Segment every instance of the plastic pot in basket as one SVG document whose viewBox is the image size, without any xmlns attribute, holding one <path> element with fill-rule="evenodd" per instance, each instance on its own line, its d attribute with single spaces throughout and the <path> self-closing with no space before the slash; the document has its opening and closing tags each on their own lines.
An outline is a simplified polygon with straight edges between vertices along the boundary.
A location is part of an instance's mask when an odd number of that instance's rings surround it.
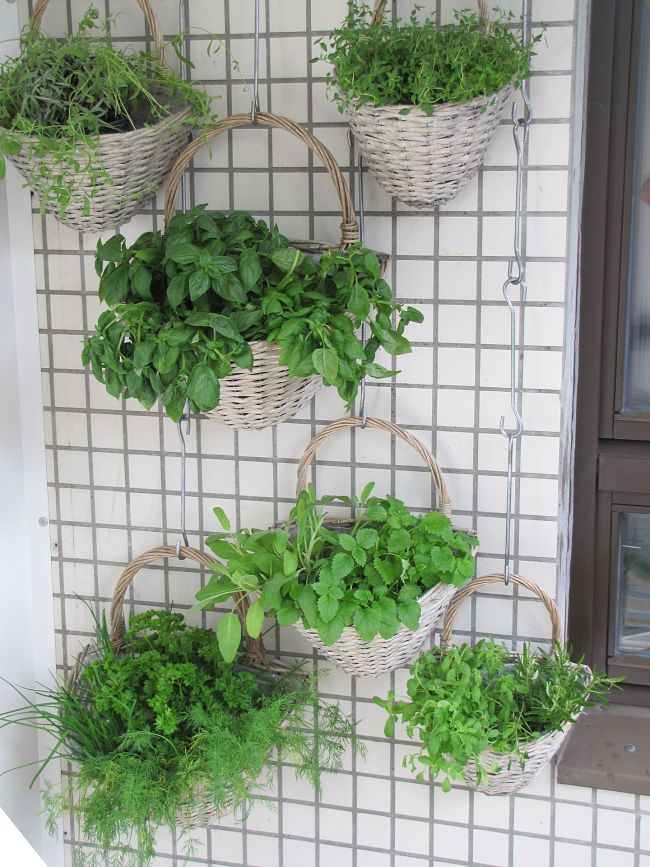
<svg viewBox="0 0 650 867">
<path fill-rule="evenodd" d="M 300 773 L 319 789 L 321 770 L 338 771 L 346 747 L 357 742 L 353 726 L 336 705 L 321 703 L 312 680 L 268 657 L 260 640 L 247 638 L 247 649 L 233 665 L 220 652 L 223 636 L 211 628 L 189 627 L 183 614 L 162 610 L 141 610 L 125 624 L 122 604 L 134 578 L 143 567 L 176 557 L 176 547 L 162 546 L 137 557 L 124 571 L 114 590 L 109 624 L 97 623 L 97 642 L 83 653 L 71 677 L 50 689 L 39 688 L 36 700 L 17 710 L 0 713 L 0 725 L 20 724 L 41 729 L 54 737 L 53 754 L 69 761 L 62 795 L 46 794 L 46 809 L 53 819 L 64 813 L 75 819 L 75 842 L 83 847 L 83 863 L 93 867 L 117 860 L 125 867 L 146 867 L 155 857 L 156 831 L 160 826 L 179 827 L 181 847 L 192 828 L 209 824 L 215 817 L 233 813 L 236 821 L 244 817 L 252 800 L 272 783 L 276 761 L 287 755 Z M 209 570 L 214 564 L 212 557 L 186 546 L 179 554 Z M 234 599 L 237 615 L 244 621 L 249 601 L 242 593 Z"/>
<path fill-rule="evenodd" d="M 435 81 L 421 100 L 431 99 L 432 105 L 425 110 L 416 104 L 380 104 L 375 104 L 361 94 L 345 94 L 341 85 L 339 95 L 355 139 L 368 167 L 384 191 L 405 204 L 418 209 L 430 209 L 450 201 L 469 183 L 483 163 L 486 151 L 496 131 L 503 109 L 514 91 L 511 82 L 507 81 L 497 92 L 477 95 L 465 101 L 435 102 Z M 375 0 L 371 25 L 382 22 L 386 0 Z M 490 39 L 487 3 L 479 1 L 479 18 L 486 32 L 486 39 Z M 431 60 L 429 74 L 434 77 L 435 65 L 454 64 L 455 57 L 442 59 Z M 382 75 L 385 79 L 391 70 L 399 80 L 401 69 L 388 70 L 390 60 L 382 57 Z M 367 64 L 379 63 L 372 49 L 362 47 L 368 57 Z M 360 89 L 364 80 L 360 70 L 355 68 Z M 373 72 L 372 67 L 363 69 L 366 78 L 372 79 Z M 404 78 L 419 80 L 414 68 L 410 77 L 404 71 Z M 366 46 L 372 43 L 372 27 L 367 34 Z M 332 85 L 339 90 L 335 72 L 332 76 Z M 356 45 L 350 45 L 347 52 L 355 50 Z M 371 94 L 373 85 L 365 84 Z M 424 36 L 420 44 L 428 45 Z M 395 61 L 407 64 L 408 60 Z"/>
<path fill-rule="evenodd" d="M 389 712 L 385 735 L 393 737 L 397 721 L 402 723 L 407 736 L 420 742 L 419 751 L 406 756 L 404 762 L 419 778 L 441 777 L 443 791 L 450 791 L 454 779 L 488 795 L 511 794 L 523 788 L 551 762 L 576 719 L 586 705 L 602 700 L 616 681 L 571 660 L 571 648 L 563 646 L 559 613 L 555 601 L 536 584 L 523 576 L 509 575 L 512 583 L 529 591 L 541 600 L 551 619 L 553 644 L 549 650 L 537 649 L 525 643 L 518 654 L 511 651 L 501 642 L 490 638 L 451 646 L 453 624 L 460 608 L 476 591 L 494 584 L 504 585 L 504 574 L 492 574 L 473 580 L 457 591 L 446 611 L 441 632 L 441 646 L 424 653 L 412 667 L 406 688 L 407 698 L 398 700 L 391 691 L 386 699 L 377 696 L 374 701 Z"/>
<path fill-rule="evenodd" d="M 376 637 L 369 642 L 364 641 L 354 626 L 345 626 L 339 640 L 330 645 L 325 644 L 317 630 L 307 628 L 302 620 L 296 621 L 295 628 L 326 658 L 348 673 L 361 676 L 377 676 L 408 664 L 422 649 L 436 622 L 446 609 L 457 588 L 452 584 L 440 581 L 417 598 L 421 611 L 418 628 L 413 631 L 402 623 L 394 637 L 388 638 Z M 424 462 L 431 475 L 438 501 L 438 509 L 444 516 L 451 517 L 451 504 L 445 479 L 435 458 L 418 439 L 394 423 L 369 417 L 366 422 L 368 428 L 383 431 L 403 441 L 417 452 Z M 318 448 L 327 438 L 340 431 L 352 428 L 360 428 L 363 424 L 362 419 L 351 417 L 341 419 L 327 426 L 314 437 L 308 445 L 301 459 L 298 470 L 297 492 L 304 490 L 307 485 L 310 468 Z M 337 529 L 345 531 L 354 524 L 354 519 L 336 521 Z"/>
<path fill-rule="evenodd" d="M 37 0 L 30 33 L 26 35 L 20 60 L 5 62 L 3 86 L 22 99 L 20 103 L 0 106 L 6 115 L 6 128 L 0 128 L 1 147 L 40 200 L 41 207 L 66 225 L 83 232 L 99 232 L 125 223 L 151 200 L 189 138 L 194 122 L 208 111 L 208 99 L 165 66 L 165 42 L 149 0 L 139 0 L 156 50 L 150 59 L 143 54 L 114 51 L 99 32 L 92 29 L 95 19 L 84 19 L 92 23 L 75 38 L 66 61 L 71 70 L 68 78 L 63 76 L 65 42 L 40 37 L 38 30 L 49 0 Z M 18 94 L 16 80 L 23 86 L 19 71 L 28 55 L 46 66 L 37 72 L 43 93 L 36 92 L 38 112 L 28 113 L 30 94 Z M 83 108 L 88 92 L 75 93 L 74 63 L 78 64 L 80 82 L 96 76 L 95 89 L 106 95 L 106 109 L 99 104 Z M 120 80 L 120 95 L 113 100 L 112 84 L 102 85 L 111 78 Z M 83 54 L 82 46 L 87 46 L 88 55 Z"/>
</svg>

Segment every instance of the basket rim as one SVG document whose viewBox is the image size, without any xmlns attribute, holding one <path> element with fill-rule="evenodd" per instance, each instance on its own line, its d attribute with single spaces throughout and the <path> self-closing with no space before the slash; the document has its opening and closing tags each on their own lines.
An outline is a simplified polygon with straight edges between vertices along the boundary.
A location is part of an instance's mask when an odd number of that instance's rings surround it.
<svg viewBox="0 0 650 867">
<path fill-rule="evenodd" d="M 444 102 L 433 104 L 433 114 L 429 115 L 418 107 L 405 103 L 392 103 L 381 105 L 376 105 L 366 102 L 350 103 L 345 110 L 347 114 L 357 114 L 363 112 L 381 112 L 381 111 L 398 113 L 407 107 L 409 110 L 408 114 L 399 116 L 403 120 L 415 117 L 419 120 L 431 120 L 439 110 L 450 108 L 473 108 L 483 104 L 495 103 L 499 98 L 507 96 L 510 91 L 514 90 L 514 83 L 511 82 L 500 89 L 489 94 L 483 94 L 466 101 Z"/>
<path fill-rule="evenodd" d="M 155 124 L 148 124 L 132 129 L 119 132 L 100 134 L 91 139 L 100 146 L 118 141 L 123 141 L 128 137 L 134 138 L 148 134 L 165 126 L 180 122 L 191 115 L 192 110 L 189 105 L 184 104 L 176 107 L 167 117 L 158 119 Z M 38 141 L 39 137 L 35 135 L 28 135 L 0 126 L 0 133 L 10 136 L 26 144 L 32 142 Z M 80 139 L 77 146 L 82 145 Z"/>
</svg>

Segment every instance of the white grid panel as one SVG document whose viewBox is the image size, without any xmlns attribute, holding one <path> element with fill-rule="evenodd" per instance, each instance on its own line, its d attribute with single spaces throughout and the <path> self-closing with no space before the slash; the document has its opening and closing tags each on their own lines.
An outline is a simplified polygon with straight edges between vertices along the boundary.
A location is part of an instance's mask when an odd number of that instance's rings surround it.
<svg viewBox="0 0 650 867">
<path fill-rule="evenodd" d="M 650 799 L 558 785 L 550 769 L 516 797 L 490 799 L 457 786 L 451 794 L 413 781 L 400 764 L 409 744 L 383 740 L 383 718 L 371 697 L 405 685 L 406 670 L 376 680 L 355 679 L 333 669 L 321 689 L 353 713 L 370 750 L 366 761 L 351 759 L 342 776 L 326 779 L 321 802 L 284 765 L 267 803 L 256 807 L 242 827 L 229 820 L 197 833 L 198 851 L 187 863 L 233 867 L 411 867 L 454 864 L 484 867 L 650 867 Z M 414 353 L 401 359 L 397 382 L 368 385 L 368 410 L 412 429 L 437 455 L 448 477 L 457 524 L 477 529 L 480 539 L 479 573 L 500 569 L 504 540 L 505 444 L 495 428 L 508 406 L 508 319 L 500 293 L 512 245 L 515 171 L 511 129 L 505 115 L 480 174 L 459 197 L 437 212 L 416 213 L 389 199 L 369 176 L 366 187 L 367 245 L 391 253 L 389 279 L 397 296 L 422 308 L 426 323 L 413 329 Z M 133 401 L 118 403 L 80 367 L 80 349 L 99 312 L 93 257 L 97 237 L 76 233 L 35 212 L 52 529 L 53 574 L 60 665 L 68 665 L 90 634 L 91 624 L 83 599 L 105 608 L 120 570 L 133 555 L 179 536 L 179 449 L 175 427 L 157 410 L 146 413 Z M 563 357 L 570 151 L 573 132 L 574 0 L 523 0 L 535 30 L 547 23 L 531 83 L 534 118 L 526 156 L 524 241 L 529 283 L 528 304 L 519 328 L 527 350 L 521 367 L 526 431 L 516 455 L 514 544 L 516 569 L 556 592 L 560 407 Z M 285 516 L 293 496 L 297 459 L 312 434 L 344 411 L 337 395 L 325 390 L 297 418 L 269 431 L 235 433 L 207 419 L 195 421 L 188 446 L 188 524 L 190 543 L 198 546 L 214 528 L 211 507 L 220 504 L 239 526 L 265 526 Z M 335 197 L 324 172 L 302 146 L 283 133 L 256 130 L 236 132 L 197 159 L 189 183 L 190 199 L 223 209 L 241 208 L 277 222 L 288 236 L 336 240 L 338 221 Z M 326 98 L 323 65 L 310 63 L 316 38 L 328 32 L 345 14 L 345 0 L 267 0 L 262 15 L 261 106 L 304 123 L 333 150 L 354 188 L 345 122 Z M 249 109 L 252 56 L 253 0 L 185 0 L 194 75 L 217 96 L 220 116 Z M 414 508 L 428 508 L 433 500 L 428 478 L 406 448 L 373 431 L 340 434 L 319 451 L 315 480 L 322 491 L 349 493 L 375 478 L 378 492 L 393 491 Z M 548 640 L 549 630 L 540 604 L 495 587 L 461 613 L 457 627 L 463 635 L 490 632 L 501 638 Z M 135 607 L 173 603 L 186 611 L 202 578 L 185 563 L 174 563 L 138 575 Z M 113 32 L 126 42 L 141 41 L 142 21 L 132 0 L 104 0 L 105 11 L 119 14 Z M 47 30 L 70 27 L 87 6 L 79 0 L 59 0 L 44 19 Z M 310 648 L 291 630 L 275 630 L 270 642 L 285 655 L 310 656 Z M 180 841 L 164 830 L 155 867 L 185 864 Z M 120 230 L 130 239 L 162 223 L 160 201 Z M 178 11 L 174 0 L 154 0 L 166 34 L 176 34 Z M 428 0 L 421 5 L 448 21 L 455 2 Z M 205 51 L 212 32 L 224 41 L 223 50 L 209 60 Z M 508 0 L 499 5 L 520 15 L 522 0 Z M 78 843 L 68 828 L 68 855 Z"/>
</svg>

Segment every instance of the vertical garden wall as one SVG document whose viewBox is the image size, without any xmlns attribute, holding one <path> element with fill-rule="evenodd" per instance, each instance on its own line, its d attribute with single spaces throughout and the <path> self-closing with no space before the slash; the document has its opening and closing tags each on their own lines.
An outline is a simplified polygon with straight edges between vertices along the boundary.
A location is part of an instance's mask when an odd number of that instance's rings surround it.
<svg viewBox="0 0 650 867">
<path fill-rule="evenodd" d="M 228 867 L 423 867 L 430 864 L 553 867 L 641 867 L 650 861 L 649 798 L 560 786 L 549 768 L 517 796 L 492 799 L 460 787 L 446 795 L 439 786 L 418 783 L 402 765 L 408 742 L 383 738 L 384 715 L 371 698 L 405 686 L 407 668 L 372 680 L 352 677 L 320 661 L 320 691 L 353 715 L 369 750 L 366 759 L 349 757 L 343 775 L 326 778 L 319 802 L 287 765 L 279 768 L 276 786 L 241 825 L 227 821 L 196 832 L 198 849 L 187 863 Z M 368 174 L 365 187 L 367 246 L 390 255 L 386 278 L 398 298 L 421 310 L 425 321 L 409 326 L 413 352 L 398 359 L 399 379 L 368 382 L 367 412 L 405 427 L 436 455 L 448 483 L 455 523 L 479 534 L 478 575 L 501 569 L 504 542 L 506 448 L 497 424 L 509 410 L 509 316 L 500 294 L 512 248 L 515 189 L 515 156 L 508 105 L 481 170 L 456 199 L 436 210 L 413 211 L 385 195 Z M 134 401 L 115 401 L 81 364 L 81 349 L 100 313 L 94 255 L 99 236 L 70 229 L 34 209 L 34 220 L 50 494 L 53 571 L 59 664 L 68 667 L 93 630 L 91 614 L 107 607 L 119 572 L 137 554 L 161 543 L 175 544 L 180 534 L 180 449 L 176 426 L 155 406 L 149 413 Z M 558 577 L 559 542 L 566 528 L 559 517 L 563 414 L 572 386 L 564 382 L 566 321 L 574 316 L 568 261 L 573 228 L 568 218 L 578 169 L 571 159 L 582 119 L 576 111 L 577 3 L 570 0 L 526 0 L 534 34 L 546 23 L 529 88 L 534 116 L 525 150 L 523 250 L 527 262 L 528 298 L 518 327 L 525 350 L 519 374 L 526 428 L 515 453 L 513 564 L 564 605 L 565 582 Z M 187 528 L 190 545 L 200 548 L 217 527 L 212 509 L 219 505 L 237 526 L 264 528 L 285 518 L 294 499 L 298 461 L 311 437 L 345 412 L 335 389 L 325 389 L 288 421 L 266 430 L 234 431 L 212 419 L 194 416 L 188 440 Z M 341 208 L 326 170 L 303 143 L 282 130 L 257 128 L 229 132 L 197 156 L 187 178 L 188 203 L 224 210 L 243 209 L 276 223 L 288 237 L 338 241 Z M 357 185 L 345 120 L 326 96 L 324 64 L 310 61 L 318 52 L 314 42 L 339 23 L 345 12 L 344 0 L 271 0 L 262 6 L 260 107 L 301 123 L 331 150 L 355 194 Z M 250 111 L 254 12 L 253 0 L 185 0 L 191 74 L 218 98 L 219 117 Z M 427 510 L 436 503 L 429 473 L 409 447 L 374 429 L 341 431 L 319 448 L 312 479 L 322 492 L 350 494 L 375 480 L 378 493 L 393 492 L 414 509 Z M 464 637 L 483 634 L 549 644 L 549 622 L 539 601 L 512 589 L 489 587 L 462 609 L 455 628 Z M 164 603 L 188 612 L 205 578 L 191 562 L 171 560 L 142 571 L 132 606 L 135 611 Z M 100 11 L 119 13 L 112 32 L 126 42 L 142 42 L 143 19 L 134 2 L 105 0 Z M 51 33 L 74 25 L 86 6 L 77 0 L 52 0 L 43 24 Z M 274 630 L 266 645 L 288 657 L 313 659 L 310 645 L 292 629 Z M 163 225 L 163 195 L 120 229 L 128 240 Z M 183 865 L 182 844 L 172 835 L 160 832 L 156 867 Z M 156 0 L 154 6 L 166 37 L 178 33 L 178 8 L 173 0 Z M 455 4 L 449 0 L 427 0 L 422 5 L 446 22 Z M 84 845 L 67 826 L 68 853 Z M 213 624 L 216 616 L 192 613 L 194 623 Z M 210 33 L 222 41 L 221 49 L 209 55 Z M 501 5 L 520 15 L 520 0 L 508 0 Z"/>
</svg>

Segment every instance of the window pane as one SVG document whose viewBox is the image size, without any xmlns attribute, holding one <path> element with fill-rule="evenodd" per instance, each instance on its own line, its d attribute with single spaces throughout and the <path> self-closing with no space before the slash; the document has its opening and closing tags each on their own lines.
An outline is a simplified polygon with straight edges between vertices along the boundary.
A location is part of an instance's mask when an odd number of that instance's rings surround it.
<svg viewBox="0 0 650 867">
<path fill-rule="evenodd" d="M 618 603 L 616 648 L 618 653 L 645 656 L 650 656 L 650 513 L 628 513 L 621 515 L 618 587 Z"/>
<path fill-rule="evenodd" d="M 638 90 L 638 106 L 634 147 L 633 190 L 630 260 L 630 275 L 625 368 L 624 409 L 634 411 L 650 411 L 650 0 L 642 0 L 642 24 Z"/>
</svg>

